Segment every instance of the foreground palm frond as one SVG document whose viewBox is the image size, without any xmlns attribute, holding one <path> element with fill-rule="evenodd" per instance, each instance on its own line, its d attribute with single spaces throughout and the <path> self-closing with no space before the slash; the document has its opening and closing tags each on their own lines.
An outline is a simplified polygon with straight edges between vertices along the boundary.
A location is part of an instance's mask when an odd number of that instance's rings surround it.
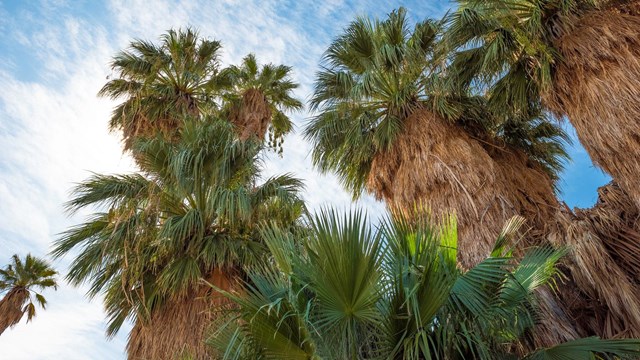
<svg viewBox="0 0 640 360">
<path fill-rule="evenodd" d="M 530 335 L 537 321 L 537 303 L 534 291 L 553 281 L 557 273 L 556 264 L 565 252 L 546 247 L 533 249 L 519 262 L 512 256 L 510 240 L 523 222 L 516 218 L 506 226 L 490 257 L 468 271 L 457 269 L 457 242 L 456 225 L 453 217 L 437 227 L 429 225 L 427 215 L 417 216 L 419 220 L 409 222 L 399 217 L 390 217 L 375 229 L 360 211 L 342 216 L 328 209 L 310 219 L 310 232 L 307 237 L 297 237 L 272 226 L 262 229 L 274 261 L 249 273 L 250 277 L 238 291 L 224 293 L 238 305 L 219 326 L 209 343 L 220 350 L 225 359 L 319 359 L 323 358 L 424 359 L 508 359 Z M 596 355 L 640 355 L 640 341 L 587 338 L 536 351 L 524 357 L 528 359 L 591 359 Z"/>
</svg>

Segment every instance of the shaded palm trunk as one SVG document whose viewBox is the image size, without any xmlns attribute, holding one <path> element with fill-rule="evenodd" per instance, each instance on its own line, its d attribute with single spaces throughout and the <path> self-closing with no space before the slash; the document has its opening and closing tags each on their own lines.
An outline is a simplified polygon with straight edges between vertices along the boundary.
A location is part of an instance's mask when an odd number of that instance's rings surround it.
<svg viewBox="0 0 640 360">
<path fill-rule="evenodd" d="M 598 203 L 590 209 L 579 209 L 574 212 L 564 208 L 558 215 L 558 228 L 551 238 L 559 245 L 571 245 L 573 262 L 567 264 L 573 279 L 582 291 L 587 301 L 576 315 L 582 318 L 591 334 L 607 337 L 640 337 L 640 290 L 637 273 L 640 268 L 637 258 L 640 253 L 640 228 L 637 223 L 640 203 L 640 190 L 638 179 L 640 172 L 640 104 L 638 100 L 640 89 L 640 7 L 637 1 L 621 1 L 607 9 L 589 12 L 574 20 L 571 28 L 561 29 L 555 43 L 562 59 L 558 64 L 553 75 L 553 87 L 543 96 L 546 105 L 560 115 L 566 115 L 574 126 L 579 139 L 595 163 L 613 177 L 616 182 L 600 189 Z"/>
<path fill-rule="evenodd" d="M 23 287 L 15 287 L 8 292 L 0 302 L 0 335 L 7 329 L 16 325 L 19 323 L 24 313 L 23 306 L 28 300 L 29 296 L 29 293 L 27 289 Z"/>
<path fill-rule="evenodd" d="M 567 115 L 576 130 L 579 139 L 595 163 L 613 177 L 616 181 L 631 197 L 636 204 L 640 206 L 640 188 L 638 180 L 640 173 L 640 84 L 640 20 L 638 3 L 625 1 L 619 6 L 607 9 L 592 11 L 570 21 L 562 21 L 573 24 L 567 28 L 557 28 L 557 38 L 553 45 L 558 49 L 561 60 L 556 65 L 551 88 L 544 96 L 545 104 L 559 115 Z"/>
<path fill-rule="evenodd" d="M 640 263 L 636 255 L 640 253 L 640 224 L 638 220 L 640 212 L 629 196 L 615 182 L 599 189 L 599 200 L 593 208 L 575 210 L 563 209 L 558 216 L 558 227 L 549 238 L 557 245 L 570 246 L 572 260 L 566 264 L 575 282 L 582 291 L 586 300 L 576 310 L 576 316 L 590 332 L 588 335 L 598 335 L 604 337 L 640 337 Z"/>
<path fill-rule="evenodd" d="M 128 358 L 132 360 L 152 359 L 167 360 L 177 359 L 187 355 L 189 359 L 200 360 L 212 358 L 211 349 L 204 344 L 209 332 L 209 328 L 216 317 L 216 312 L 230 305 L 230 301 L 213 290 L 209 285 L 204 284 L 190 290 L 187 294 L 169 300 L 158 309 L 154 309 L 147 320 L 138 318 L 129 336 L 127 347 Z M 229 290 L 232 286 L 232 280 L 229 275 L 216 268 L 206 281 L 224 290 Z"/>
<path fill-rule="evenodd" d="M 230 114 L 230 120 L 235 127 L 240 139 L 244 141 L 252 137 L 254 137 L 262 142 L 268 129 L 272 113 L 269 105 L 264 95 L 260 90 L 254 89 L 249 89 L 243 95 L 240 103 L 232 108 Z"/>
</svg>

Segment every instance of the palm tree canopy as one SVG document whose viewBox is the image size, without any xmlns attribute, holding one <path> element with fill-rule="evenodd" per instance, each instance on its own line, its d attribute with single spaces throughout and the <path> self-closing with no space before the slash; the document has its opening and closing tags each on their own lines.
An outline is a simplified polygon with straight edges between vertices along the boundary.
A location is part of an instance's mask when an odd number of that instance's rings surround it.
<svg viewBox="0 0 640 360">
<path fill-rule="evenodd" d="M 292 68 L 284 65 L 276 65 L 271 63 L 260 66 L 254 54 L 250 54 L 244 57 L 240 66 L 231 66 L 224 70 L 224 74 L 230 79 L 232 84 L 231 91 L 227 92 L 225 98 L 231 107 L 230 112 L 238 111 L 237 107 L 248 106 L 255 106 L 255 104 L 247 104 L 245 99 L 253 93 L 261 98 L 260 100 L 265 102 L 266 109 L 264 109 L 269 125 L 269 137 L 268 145 L 281 152 L 282 138 L 293 129 L 293 124 L 287 113 L 302 110 L 303 106 L 302 102 L 293 96 L 292 92 L 300 86 L 291 77 Z"/>
<path fill-rule="evenodd" d="M 57 283 L 56 278 L 57 272 L 44 260 L 28 254 L 27 254 L 23 261 L 17 254 L 12 256 L 11 263 L 0 269 L 0 293 L 6 293 L 2 303 L 10 296 L 10 293 L 19 290 L 25 290 L 29 295 L 24 299 L 25 303 L 18 304 L 24 306 L 23 313 L 27 313 L 27 321 L 31 321 L 36 313 L 36 309 L 31 297 L 31 293 L 33 293 L 38 304 L 45 310 L 47 302 L 44 296 L 34 290 L 43 290 L 50 288 L 57 289 Z M 8 314 L 0 314 L 0 316 L 5 316 Z"/>
<path fill-rule="evenodd" d="M 371 20 L 367 18 L 358 18 L 345 29 L 342 35 L 336 38 L 325 53 L 321 70 L 316 76 L 314 92 L 310 102 L 312 110 L 317 110 L 318 114 L 307 125 L 305 136 L 315 145 L 312 154 L 314 164 L 323 171 L 336 171 L 344 186 L 357 195 L 362 191 L 374 154 L 378 151 L 388 149 L 402 129 L 402 123 L 408 115 L 420 107 L 425 99 L 425 76 L 430 74 L 434 65 L 429 61 L 433 55 L 440 27 L 438 22 L 427 20 L 410 29 L 405 10 L 401 8 L 391 13 L 386 20 Z M 446 114 L 449 109 L 444 106 L 438 109 Z"/>
<path fill-rule="evenodd" d="M 515 346 L 526 341 L 538 319 L 534 290 L 554 281 L 557 272 L 555 265 L 565 251 L 548 248 L 533 249 L 517 262 L 510 251 L 514 235 L 523 221 L 517 217 L 508 223 L 498 239 L 490 257 L 468 271 L 462 272 L 456 266 L 456 223 L 452 218 L 438 227 L 430 226 L 426 215 L 411 223 L 392 216 L 375 229 L 359 211 L 341 217 L 332 211 L 324 211 L 310 220 L 310 232 L 307 237 L 298 238 L 271 226 L 262 230 L 274 259 L 250 273 L 250 278 L 238 293 L 225 293 L 240 306 L 229 314 L 228 321 L 219 327 L 210 341 L 211 345 L 220 349 L 224 359 L 316 359 L 327 358 L 442 359 L 510 359 Z M 640 342 L 636 340 L 603 340 L 588 337 L 534 352 L 524 358 L 537 359 L 592 359 L 595 354 L 640 355 Z"/>
<path fill-rule="evenodd" d="M 89 282 L 89 296 L 104 293 L 109 320 L 108 334 L 114 335 L 127 317 L 144 316 L 157 304 L 172 296 L 178 296 L 197 284 L 215 268 L 233 272 L 241 264 L 248 266 L 264 254 L 264 246 L 256 227 L 265 219 L 277 220 L 283 226 L 294 226 L 304 208 L 298 195 L 303 183 L 288 175 L 273 176 L 260 183 L 258 143 L 237 141 L 231 124 L 225 120 L 209 118 L 185 122 L 179 143 L 166 142 L 161 137 L 137 142 L 136 149 L 140 154 L 145 172 L 125 175 L 95 175 L 75 188 L 73 199 L 66 205 L 71 212 L 91 206 L 98 206 L 105 211 L 95 213 L 85 222 L 66 231 L 56 243 L 52 254 L 60 257 L 75 248 L 81 252 L 72 262 L 67 278 L 74 284 Z"/>
<path fill-rule="evenodd" d="M 135 40 L 130 44 L 130 48 L 119 53 L 113 58 L 112 67 L 117 76 L 106 83 L 98 95 L 115 99 L 124 99 L 124 102 L 115 108 L 109 125 L 112 130 L 123 130 L 126 148 L 131 148 L 133 138 L 140 135 L 152 137 L 158 129 L 171 136 L 183 117 L 187 115 L 195 116 L 208 113 L 219 106 L 216 102 L 222 90 L 230 85 L 228 79 L 221 75 L 219 56 L 221 45 L 219 41 L 201 38 L 196 30 L 189 28 L 169 31 L 161 37 L 159 45 L 145 40 Z"/>
</svg>

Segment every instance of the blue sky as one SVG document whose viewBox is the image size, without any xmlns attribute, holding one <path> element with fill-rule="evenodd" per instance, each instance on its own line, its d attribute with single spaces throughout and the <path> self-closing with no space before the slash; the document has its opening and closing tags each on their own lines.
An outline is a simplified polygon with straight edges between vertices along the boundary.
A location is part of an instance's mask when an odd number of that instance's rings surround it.
<svg viewBox="0 0 640 360">
<path fill-rule="evenodd" d="M 70 218 L 64 214 L 62 205 L 68 197 L 69 189 L 92 172 L 109 173 L 133 171 L 130 159 L 122 155 L 118 136 L 107 132 L 107 121 L 114 103 L 95 95 L 111 73 L 108 65 L 111 56 L 134 38 L 155 39 L 167 29 L 190 25 L 198 28 L 203 36 L 223 41 L 225 63 L 236 63 L 249 52 L 254 52 L 262 62 L 283 63 L 294 67 L 294 76 L 301 86 L 298 96 L 307 99 L 320 56 L 331 40 L 356 16 L 365 15 L 382 17 L 398 6 L 405 6 L 413 20 L 441 16 L 452 5 L 446 1 L 424 1 L 388 2 L 330 0 L 324 1 L 173 1 L 113 0 L 104 2 L 52 0 L 33 1 L 5 0 L 0 2 L 0 102 L 0 141 L 4 150 L 0 153 L 0 264 L 5 264 L 13 253 L 43 255 L 49 251 L 51 242 L 65 228 L 82 220 L 82 213 Z M 51 307 L 39 314 L 30 325 L 20 324 L 0 337 L 3 359 L 124 359 L 127 328 L 109 342 L 104 337 L 104 322 L 100 299 L 87 300 L 83 288 L 73 288 L 65 284 L 55 293 L 46 293 Z M 306 198 L 313 208 L 328 204 L 348 208 L 351 199 L 340 187 L 333 176 L 320 175 L 313 171 L 309 157 L 309 146 L 297 133 L 286 138 L 284 156 L 266 159 L 267 174 L 292 172 L 305 179 L 307 186 Z M 597 200 L 596 188 L 607 182 L 607 177 L 594 167 L 576 140 L 570 151 L 573 161 L 569 164 L 561 180 L 562 198 L 570 206 L 588 207 Z M 375 214 L 383 211 L 382 205 L 366 197 L 359 204 Z M 70 259 L 62 259 L 54 263 L 63 273 Z M 308 114 L 293 116 L 299 130 Z"/>
</svg>

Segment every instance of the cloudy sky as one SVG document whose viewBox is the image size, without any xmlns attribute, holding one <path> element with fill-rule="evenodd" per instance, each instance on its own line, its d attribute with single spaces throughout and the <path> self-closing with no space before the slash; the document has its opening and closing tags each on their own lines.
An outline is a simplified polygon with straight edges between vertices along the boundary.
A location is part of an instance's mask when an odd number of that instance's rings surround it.
<svg viewBox="0 0 640 360">
<path fill-rule="evenodd" d="M 188 26 L 198 27 L 202 36 L 222 40 L 224 47 L 224 63 L 236 63 L 251 51 L 263 62 L 282 63 L 293 66 L 295 79 L 302 85 L 297 95 L 307 100 L 320 56 L 330 42 L 354 17 L 362 15 L 382 17 L 398 6 L 405 6 L 413 20 L 441 16 L 451 6 L 450 2 L 425 0 L 408 2 L 324 0 L 273 1 L 241 0 L 195 1 L 144 0 L 80 1 L 50 0 L 0 0 L 0 93 L 0 214 L 0 265 L 6 264 L 13 253 L 44 256 L 59 233 L 71 225 L 80 222 L 86 213 L 69 218 L 62 211 L 70 187 L 93 173 L 113 173 L 133 171 L 130 158 L 122 155 L 118 134 L 108 134 L 107 121 L 114 103 L 95 96 L 110 74 L 110 57 L 134 38 L 155 40 L 167 29 Z M 63 284 L 57 292 L 45 293 L 51 305 L 29 324 L 22 323 L 0 336 L 0 357 L 5 359 L 123 359 L 128 328 L 123 329 L 114 339 L 108 340 L 104 337 L 105 326 L 100 299 L 89 300 L 84 297 L 85 290 Z M 322 176 L 311 168 L 308 146 L 298 134 L 287 137 L 283 158 L 268 158 L 266 172 L 271 173 L 293 172 L 307 182 L 306 198 L 312 207 L 329 204 L 347 208 L 349 199 L 332 176 Z M 562 179 L 562 198 L 571 206 L 588 207 L 596 200 L 596 188 L 608 180 L 593 166 L 581 147 L 575 145 L 570 148 L 573 159 Z M 361 204 L 375 214 L 382 211 L 381 205 L 370 199 L 364 199 Z M 65 271 L 69 258 L 53 263 L 61 272 Z M 304 122 L 306 113 L 294 117 L 299 130 Z"/>
</svg>

